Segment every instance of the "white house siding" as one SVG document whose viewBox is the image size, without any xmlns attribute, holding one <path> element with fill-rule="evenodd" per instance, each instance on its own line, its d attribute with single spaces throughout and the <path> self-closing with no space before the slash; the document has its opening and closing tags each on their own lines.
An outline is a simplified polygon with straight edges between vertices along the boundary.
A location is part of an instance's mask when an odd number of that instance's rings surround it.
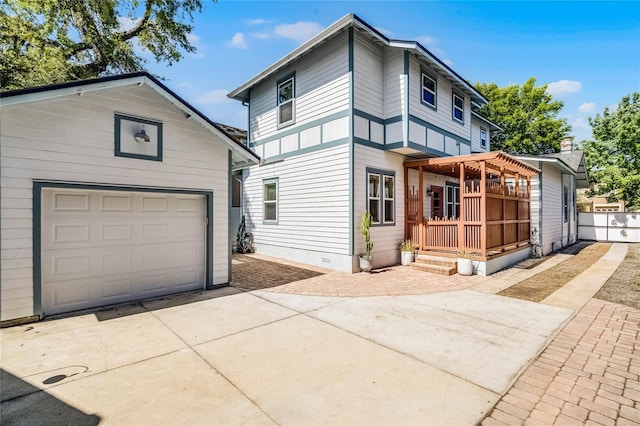
<svg viewBox="0 0 640 426">
<path fill-rule="evenodd" d="M 458 90 L 459 95 L 464 95 L 464 125 L 456 121 L 452 118 L 452 91 L 453 87 L 451 83 L 436 72 L 432 72 L 423 64 L 423 68 L 433 76 L 437 76 L 437 101 L 436 99 L 437 110 L 425 105 L 421 101 L 421 75 L 422 71 L 421 64 L 416 57 L 411 56 L 409 63 L 409 85 L 410 89 L 409 98 L 409 114 L 416 117 L 468 141 L 470 139 L 471 125 L 471 118 L 470 97 Z"/>
<path fill-rule="evenodd" d="M 404 107 L 405 86 L 404 77 L 404 52 L 400 49 L 394 49 L 386 48 L 384 54 L 384 119 L 396 117 L 402 115 Z M 397 141 L 391 141 L 387 140 L 387 143 Z"/>
<path fill-rule="evenodd" d="M 490 152 L 490 131 L 488 126 L 480 121 L 472 117 L 471 120 L 471 153 Z M 481 147 L 481 143 L 480 132 L 482 127 L 486 132 L 486 147 Z"/>
<path fill-rule="evenodd" d="M 374 243 L 373 254 L 374 260 L 374 267 L 383 267 L 399 263 L 400 257 L 398 246 L 404 237 L 404 156 L 390 152 L 384 152 L 377 149 L 355 144 L 354 152 L 355 157 L 354 168 L 354 241 L 355 255 L 363 254 L 365 249 L 364 241 L 360 232 L 361 215 L 367 208 L 367 180 L 366 169 L 371 168 L 379 170 L 395 172 L 395 225 L 371 226 L 371 238 Z M 354 261 L 357 261 L 357 256 L 354 256 Z"/>
<path fill-rule="evenodd" d="M 205 190 L 214 192 L 213 284 L 228 283 L 228 178 L 228 149 L 214 142 L 212 135 L 199 125 L 188 120 L 162 97 L 143 86 L 69 96 L 55 100 L 11 106 L 3 105 L 0 111 L 1 131 L 0 135 L 1 195 L 2 214 L 1 227 L 1 300 L 2 320 L 24 317 L 34 315 L 33 296 L 33 274 L 32 183 L 33 179 L 110 184 L 127 186 L 131 185 Z M 163 122 L 163 162 L 114 157 L 114 112 L 156 120 Z"/>
<path fill-rule="evenodd" d="M 563 224 L 563 234 L 562 245 L 565 246 L 574 243 L 576 240 L 576 217 L 575 215 L 576 207 L 573 200 L 573 195 L 575 191 L 574 183 L 575 179 L 573 175 L 569 174 L 562 174 L 562 182 L 563 188 L 566 187 L 568 191 L 568 216 Z M 564 197 L 563 199 L 563 211 L 564 209 Z"/>
<path fill-rule="evenodd" d="M 432 212 L 431 205 L 431 198 L 426 196 L 426 191 L 432 186 L 440 187 L 443 191 L 443 200 L 442 198 L 443 208 L 446 206 L 446 192 L 445 188 L 447 182 L 458 183 L 460 179 L 452 178 L 447 176 L 424 172 L 423 173 L 423 189 L 425 193 L 423 205 L 423 217 L 431 217 Z M 419 190 L 419 171 L 414 169 L 409 169 L 408 174 L 408 189 L 411 191 L 415 190 L 415 191 Z M 445 213 L 443 209 L 443 214 Z"/>
<path fill-rule="evenodd" d="M 542 221 L 542 233 L 543 253 L 547 254 L 553 250 L 558 250 L 562 245 L 563 230 L 564 226 L 562 215 L 562 202 L 561 173 L 556 169 L 546 164 L 542 163 L 542 212 L 543 216 Z"/>
<path fill-rule="evenodd" d="M 372 115 L 381 119 L 384 117 L 384 55 L 383 48 L 379 45 L 374 44 L 369 38 L 365 37 L 356 31 L 354 39 L 354 108 Z"/>
<path fill-rule="evenodd" d="M 348 40 L 348 35 L 344 33 L 321 46 L 311 55 L 307 55 L 272 76 L 251 90 L 250 119 L 250 142 L 257 142 L 275 135 L 280 131 L 294 128 L 322 118 L 337 112 L 348 110 L 349 104 Z M 278 81 L 295 71 L 295 124 L 278 129 L 277 120 L 276 90 Z"/>
<path fill-rule="evenodd" d="M 287 158 L 281 162 L 252 167 L 244 172 L 244 205 L 248 231 L 253 233 L 257 252 L 334 269 L 351 272 L 351 258 L 349 254 L 349 147 L 347 143 L 339 146 Z M 278 178 L 278 224 L 263 224 L 263 179 Z"/>
</svg>

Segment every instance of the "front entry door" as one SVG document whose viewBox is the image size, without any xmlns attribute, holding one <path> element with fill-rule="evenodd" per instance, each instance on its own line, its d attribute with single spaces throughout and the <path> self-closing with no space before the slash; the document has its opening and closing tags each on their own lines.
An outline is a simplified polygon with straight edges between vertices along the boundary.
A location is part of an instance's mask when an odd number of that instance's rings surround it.
<svg viewBox="0 0 640 426">
<path fill-rule="evenodd" d="M 431 198 L 431 218 L 443 218 L 443 187 L 438 187 L 432 186 L 433 195 Z"/>
</svg>

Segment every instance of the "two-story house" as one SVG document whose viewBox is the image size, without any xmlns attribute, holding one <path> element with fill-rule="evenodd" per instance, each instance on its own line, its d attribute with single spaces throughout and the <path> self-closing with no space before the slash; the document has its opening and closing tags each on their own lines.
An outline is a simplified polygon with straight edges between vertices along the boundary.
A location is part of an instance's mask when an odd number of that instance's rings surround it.
<svg viewBox="0 0 640 426">
<path fill-rule="evenodd" d="M 229 97 L 247 104 L 249 117 L 248 146 L 262 158 L 262 164 L 243 170 L 243 207 L 248 230 L 253 233 L 257 252 L 349 272 L 358 270 L 357 256 L 365 250 L 360 233 L 360 214 L 368 210 L 373 217 L 374 267 L 382 267 L 399 262 L 398 243 L 410 237 L 421 252 L 455 256 L 456 252 L 465 248 L 475 253 L 477 273 L 489 273 L 528 256 L 530 179 L 538 170 L 501 152 L 489 152 L 492 123 L 475 113 L 473 108 L 488 103 L 487 99 L 452 69 L 416 41 L 391 40 L 358 17 L 350 13 L 230 93 Z"/>
</svg>

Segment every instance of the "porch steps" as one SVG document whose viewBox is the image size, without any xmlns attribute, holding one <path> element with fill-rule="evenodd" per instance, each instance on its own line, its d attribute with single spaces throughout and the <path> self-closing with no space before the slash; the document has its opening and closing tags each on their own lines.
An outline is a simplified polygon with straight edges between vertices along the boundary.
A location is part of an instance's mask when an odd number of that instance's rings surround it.
<svg viewBox="0 0 640 426">
<path fill-rule="evenodd" d="M 454 258 L 432 256 L 422 255 L 418 255 L 410 265 L 414 269 L 446 276 L 457 274 L 457 260 Z"/>
</svg>

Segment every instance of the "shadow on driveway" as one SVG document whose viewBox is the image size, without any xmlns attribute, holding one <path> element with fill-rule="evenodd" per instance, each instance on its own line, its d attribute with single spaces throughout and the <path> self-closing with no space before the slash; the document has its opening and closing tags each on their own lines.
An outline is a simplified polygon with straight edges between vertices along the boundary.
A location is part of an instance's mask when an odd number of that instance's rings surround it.
<svg viewBox="0 0 640 426">
<path fill-rule="evenodd" d="M 7 425 L 31 425 L 35 424 L 92 426 L 100 424 L 101 419 L 98 415 L 87 414 L 66 403 L 46 392 L 24 381 L 3 369 L 0 369 L 2 404 L 1 412 L 2 424 Z"/>
<path fill-rule="evenodd" d="M 262 259 L 257 259 L 250 256 L 239 254 L 234 254 L 232 264 L 232 279 L 231 286 L 239 289 L 251 291 L 274 287 L 319 276 L 324 274 L 320 272 Z"/>
</svg>

